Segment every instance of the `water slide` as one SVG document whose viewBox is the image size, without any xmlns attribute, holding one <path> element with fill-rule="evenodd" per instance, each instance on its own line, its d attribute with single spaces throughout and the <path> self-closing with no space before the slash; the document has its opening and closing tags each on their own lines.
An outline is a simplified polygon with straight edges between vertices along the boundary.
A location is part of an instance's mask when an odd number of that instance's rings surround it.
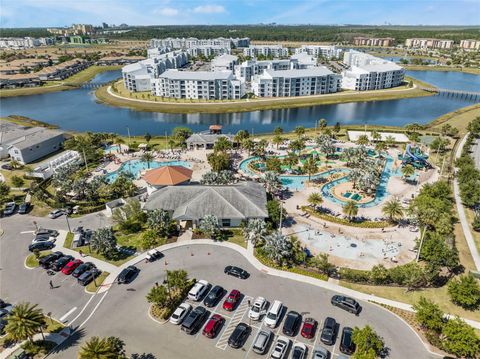
<svg viewBox="0 0 480 359">
<path fill-rule="evenodd" d="M 416 148 L 413 148 L 413 154 L 412 152 L 412 148 L 411 144 L 407 144 L 404 157 L 403 160 L 404 163 L 412 163 L 410 162 L 416 163 L 422 166 L 422 167 L 426 167 L 430 168 L 432 167 L 430 163 L 426 160 L 428 157 Z"/>
</svg>

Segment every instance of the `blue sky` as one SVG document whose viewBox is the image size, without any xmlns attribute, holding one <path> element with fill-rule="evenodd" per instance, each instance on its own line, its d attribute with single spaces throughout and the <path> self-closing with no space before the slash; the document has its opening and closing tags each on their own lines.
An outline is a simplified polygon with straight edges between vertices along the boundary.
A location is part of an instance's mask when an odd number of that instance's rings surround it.
<svg viewBox="0 0 480 359">
<path fill-rule="evenodd" d="M 281 24 L 355 24 L 378 25 L 386 24 L 413 25 L 421 24 L 428 25 L 480 25 L 480 0 L 296 0 L 121 0 L 0 0 L 0 27 L 36 27 L 69 25 L 73 23 L 88 23 L 97 25 L 103 22 L 118 24 L 125 23 L 133 25 L 204 24 L 251 24 L 275 22 Z"/>
</svg>

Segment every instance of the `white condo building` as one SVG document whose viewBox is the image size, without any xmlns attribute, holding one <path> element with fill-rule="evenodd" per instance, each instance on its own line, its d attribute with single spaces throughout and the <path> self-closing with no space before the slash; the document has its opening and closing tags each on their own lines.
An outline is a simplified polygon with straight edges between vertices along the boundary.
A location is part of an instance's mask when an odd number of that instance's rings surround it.
<svg viewBox="0 0 480 359">
<path fill-rule="evenodd" d="M 207 58 L 214 56 L 218 56 L 224 54 L 229 54 L 231 50 L 230 47 L 225 47 L 217 45 L 200 45 L 202 46 L 191 47 L 186 50 L 190 57 L 196 57 L 203 56 Z"/>
<path fill-rule="evenodd" d="M 4 38 L 0 38 L 0 48 L 18 49 L 29 48 L 35 47 L 43 45 L 50 45 L 54 43 L 54 40 L 51 38 L 38 38 L 26 37 L 22 38 L 10 37 L 6 37 Z"/>
<path fill-rule="evenodd" d="M 187 49 L 200 46 L 218 46 L 226 48 L 237 47 L 248 47 L 250 43 L 250 38 L 223 38 L 223 37 L 211 39 L 200 39 L 192 37 L 186 38 L 172 38 L 168 38 L 160 39 L 150 39 L 150 47 L 168 47 L 174 49 Z"/>
<path fill-rule="evenodd" d="M 349 69 L 342 72 L 342 88 L 359 91 L 384 89 L 398 86 L 403 83 L 405 72 L 403 68 L 392 62 L 361 52 L 351 50 L 344 53 L 344 63 L 348 65 Z"/>
<path fill-rule="evenodd" d="M 278 70 L 286 70 L 298 68 L 296 59 L 293 61 L 289 59 L 281 60 L 269 60 L 259 61 L 255 60 L 248 60 L 235 67 L 235 71 L 236 77 L 245 81 L 250 82 L 253 76 L 257 75 L 262 74 L 264 70 L 269 69 L 277 71 Z"/>
<path fill-rule="evenodd" d="M 244 56 L 254 57 L 258 57 L 256 56 L 262 55 L 266 57 L 270 56 L 275 57 L 287 57 L 289 53 L 287 48 L 285 48 L 281 45 L 252 45 L 243 49 Z"/>
<path fill-rule="evenodd" d="M 244 95 L 245 90 L 243 81 L 237 80 L 234 76 L 232 71 L 219 71 L 215 72 L 203 71 L 189 71 L 167 70 L 157 78 L 152 80 L 152 93 L 157 96 L 184 99 L 202 99 L 206 100 L 239 99 Z"/>
<path fill-rule="evenodd" d="M 233 71 L 235 66 L 238 62 L 238 57 L 233 55 L 228 54 L 224 54 L 217 57 L 213 59 L 211 63 L 211 67 L 212 71 L 224 71 L 229 70 Z"/>
<path fill-rule="evenodd" d="M 288 97 L 307 96 L 332 93 L 336 92 L 340 89 L 341 77 L 322 66 L 306 69 L 281 70 L 277 71 L 267 69 L 260 75 L 256 75 L 252 81 L 252 90 L 255 95 L 259 97 Z"/>
<path fill-rule="evenodd" d="M 296 54 L 305 53 L 312 56 L 317 57 L 321 56 L 328 59 L 340 57 L 342 50 L 333 45 L 303 45 L 299 48 L 296 48 L 295 51 Z"/>
<path fill-rule="evenodd" d="M 295 54 L 290 57 L 292 58 L 290 58 L 292 62 L 296 63 L 296 68 L 302 69 L 311 68 L 317 66 L 317 57 L 316 57 L 305 52 L 300 52 L 302 53 Z"/>
</svg>

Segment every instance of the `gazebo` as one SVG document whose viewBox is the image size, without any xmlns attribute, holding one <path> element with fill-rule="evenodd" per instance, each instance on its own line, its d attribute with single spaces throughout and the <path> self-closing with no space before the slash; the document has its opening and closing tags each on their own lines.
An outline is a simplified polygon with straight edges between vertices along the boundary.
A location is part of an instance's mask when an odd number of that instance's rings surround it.
<svg viewBox="0 0 480 359">
<path fill-rule="evenodd" d="M 181 166 L 164 166 L 158 168 L 147 171 L 143 177 L 143 179 L 148 183 L 147 191 L 149 194 L 163 187 L 168 186 L 173 186 L 186 183 L 190 181 L 193 172 L 191 169 Z"/>
</svg>

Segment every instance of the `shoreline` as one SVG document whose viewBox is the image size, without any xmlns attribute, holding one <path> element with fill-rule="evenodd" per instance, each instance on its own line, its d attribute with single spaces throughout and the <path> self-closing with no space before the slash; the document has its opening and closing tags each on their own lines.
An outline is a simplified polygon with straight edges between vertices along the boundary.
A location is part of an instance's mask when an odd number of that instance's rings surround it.
<svg viewBox="0 0 480 359">
<path fill-rule="evenodd" d="M 210 102 L 195 102 L 187 100 L 158 101 L 154 101 L 136 98 L 128 98 L 113 92 L 111 86 L 104 86 L 96 90 L 95 95 L 100 103 L 112 106 L 128 108 L 139 111 L 152 112 L 177 113 L 183 114 L 194 113 L 221 113 L 244 112 L 263 110 L 270 110 L 305 107 L 320 105 L 337 104 L 355 102 L 381 101 L 428 96 L 432 96 L 432 93 L 419 89 L 419 87 L 434 87 L 424 82 L 411 78 L 406 77 L 407 82 L 412 80 L 414 85 L 411 89 L 405 85 L 392 89 L 378 90 L 361 92 L 349 91 L 337 93 L 312 96 L 277 98 L 242 100 Z"/>
</svg>

